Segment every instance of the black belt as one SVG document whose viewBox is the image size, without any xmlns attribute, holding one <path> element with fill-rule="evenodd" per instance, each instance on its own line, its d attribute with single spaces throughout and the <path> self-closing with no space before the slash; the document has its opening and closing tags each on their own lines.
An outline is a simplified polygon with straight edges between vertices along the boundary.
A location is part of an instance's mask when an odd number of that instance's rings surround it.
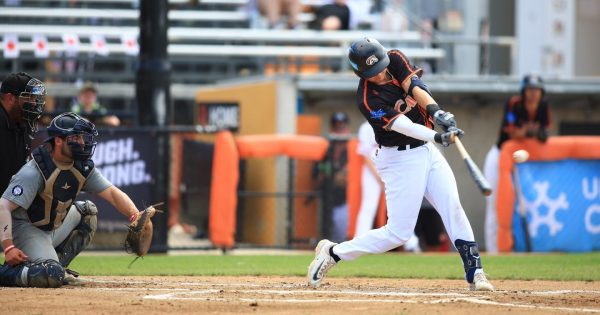
<svg viewBox="0 0 600 315">
<path fill-rule="evenodd" d="M 398 146 L 387 147 L 388 148 L 397 148 L 398 151 L 408 150 L 409 149 L 413 149 L 422 146 L 428 142 L 425 141 L 419 141 L 419 142 L 407 144 L 406 145 Z M 383 148 L 382 147 L 382 145 L 379 145 L 379 148 Z M 387 146 L 383 146 L 384 147 L 385 147 Z"/>
</svg>

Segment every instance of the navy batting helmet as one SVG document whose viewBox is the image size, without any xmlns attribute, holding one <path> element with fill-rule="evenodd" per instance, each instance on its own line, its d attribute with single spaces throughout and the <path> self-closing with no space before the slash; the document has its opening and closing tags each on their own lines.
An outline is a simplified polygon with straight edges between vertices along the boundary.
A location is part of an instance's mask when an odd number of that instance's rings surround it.
<svg viewBox="0 0 600 315">
<path fill-rule="evenodd" d="M 67 138 L 67 143 L 70 147 L 74 160 L 84 161 L 90 159 L 94 153 L 97 144 L 96 137 L 98 136 L 98 132 L 93 123 L 82 117 L 72 112 L 68 112 L 59 115 L 52 120 L 47 130 L 48 134 L 50 137 L 47 142 L 55 137 L 66 138 L 73 135 L 81 135 L 83 138 L 83 144 L 76 141 L 71 141 Z"/>
<path fill-rule="evenodd" d="M 544 83 L 541 77 L 537 75 L 531 74 L 525 76 L 524 77 L 521 82 L 521 93 L 523 93 L 525 89 L 530 88 L 536 88 L 541 89 L 543 93 L 545 91 L 544 87 Z"/>
<path fill-rule="evenodd" d="M 376 40 L 372 38 L 365 38 L 360 40 L 353 42 L 350 48 L 349 47 L 348 58 L 354 71 L 359 77 L 366 79 L 373 77 L 384 70 L 389 64 L 390 60 L 384 47 Z"/>
</svg>

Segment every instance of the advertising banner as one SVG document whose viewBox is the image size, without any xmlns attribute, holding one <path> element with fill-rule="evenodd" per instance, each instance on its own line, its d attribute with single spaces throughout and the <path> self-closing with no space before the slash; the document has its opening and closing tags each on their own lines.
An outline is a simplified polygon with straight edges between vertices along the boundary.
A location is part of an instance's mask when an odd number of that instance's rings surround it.
<svg viewBox="0 0 600 315">
<path fill-rule="evenodd" d="M 147 206 L 165 200 L 156 200 L 153 192 L 157 154 L 157 138 L 148 132 L 137 132 L 129 130 L 115 130 L 110 132 L 100 132 L 96 149 L 92 159 L 95 163 L 95 167 L 112 183 L 126 193 L 140 210 Z M 121 231 L 127 229 L 127 218 L 120 213 L 111 205 L 99 196 L 86 193 L 81 193 L 78 199 L 82 200 L 87 199 L 91 200 L 98 206 L 98 231 Z"/>
<path fill-rule="evenodd" d="M 514 251 L 525 251 L 524 231 L 519 214 L 519 194 L 523 198 L 522 203 L 526 209 L 528 230 L 530 235 L 532 251 L 540 251 L 544 252 L 553 251 L 578 252 L 600 250 L 600 160 L 584 160 L 566 159 L 566 160 L 547 162 L 533 161 L 515 165 L 519 179 L 520 186 L 521 194 L 517 191 L 515 201 L 515 209 L 513 219 L 513 231 L 515 243 Z"/>
</svg>

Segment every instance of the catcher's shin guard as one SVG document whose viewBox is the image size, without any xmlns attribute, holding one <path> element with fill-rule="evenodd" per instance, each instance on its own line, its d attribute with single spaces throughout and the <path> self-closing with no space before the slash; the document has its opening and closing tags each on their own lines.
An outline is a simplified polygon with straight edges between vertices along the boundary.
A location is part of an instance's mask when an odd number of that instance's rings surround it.
<svg viewBox="0 0 600 315">
<path fill-rule="evenodd" d="M 471 242 L 458 239 L 455 241 L 455 245 L 462 259 L 465 271 L 465 278 L 468 283 L 473 283 L 474 275 L 476 269 L 482 268 L 478 246 L 477 242 Z"/>
<path fill-rule="evenodd" d="M 17 287 L 56 288 L 62 286 L 65 273 L 64 268 L 57 262 L 53 260 L 47 260 L 42 262 L 21 264 L 17 266 L 11 266 L 7 264 L 0 266 L 0 286 Z"/>
<path fill-rule="evenodd" d="M 81 221 L 62 243 L 57 246 L 56 251 L 61 265 L 65 267 L 69 265 L 72 260 L 90 244 L 97 228 L 97 209 L 94 203 L 88 200 L 84 201 L 76 201 L 74 204 L 76 209 L 81 215 Z"/>
<path fill-rule="evenodd" d="M 0 286 L 9 287 L 27 287 L 27 273 L 23 274 L 23 272 L 25 265 L 23 264 L 16 266 L 11 266 L 6 263 L 0 266 Z"/>
</svg>

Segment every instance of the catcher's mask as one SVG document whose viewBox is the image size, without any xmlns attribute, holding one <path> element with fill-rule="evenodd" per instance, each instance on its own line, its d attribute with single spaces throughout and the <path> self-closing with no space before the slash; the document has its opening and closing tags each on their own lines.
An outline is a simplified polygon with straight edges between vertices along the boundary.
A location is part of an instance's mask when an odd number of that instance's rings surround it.
<svg viewBox="0 0 600 315">
<path fill-rule="evenodd" d="M 389 65 L 390 61 L 385 49 L 376 39 L 370 38 L 366 38 L 353 42 L 349 49 L 348 56 L 349 61 L 356 75 L 364 79 L 370 78 L 381 72 Z"/>
<path fill-rule="evenodd" d="M 72 112 L 68 112 L 59 115 L 52 120 L 47 130 L 49 137 L 51 137 L 45 141 L 47 142 L 51 141 L 54 137 L 59 137 L 65 139 L 70 148 L 74 160 L 83 161 L 90 159 L 93 155 L 97 144 L 96 137 L 98 136 L 98 132 L 93 123 L 82 117 Z"/>
<path fill-rule="evenodd" d="M 27 124 L 31 132 L 30 137 L 37 131 L 37 121 L 43 112 L 45 103 L 46 89 L 44 83 L 24 72 L 19 72 L 21 73 L 12 74 L 7 77 L 2 84 L 1 93 L 9 93 L 18 97 L 18 102 L 22 110 L 22 118 Z"/>
</svg>

